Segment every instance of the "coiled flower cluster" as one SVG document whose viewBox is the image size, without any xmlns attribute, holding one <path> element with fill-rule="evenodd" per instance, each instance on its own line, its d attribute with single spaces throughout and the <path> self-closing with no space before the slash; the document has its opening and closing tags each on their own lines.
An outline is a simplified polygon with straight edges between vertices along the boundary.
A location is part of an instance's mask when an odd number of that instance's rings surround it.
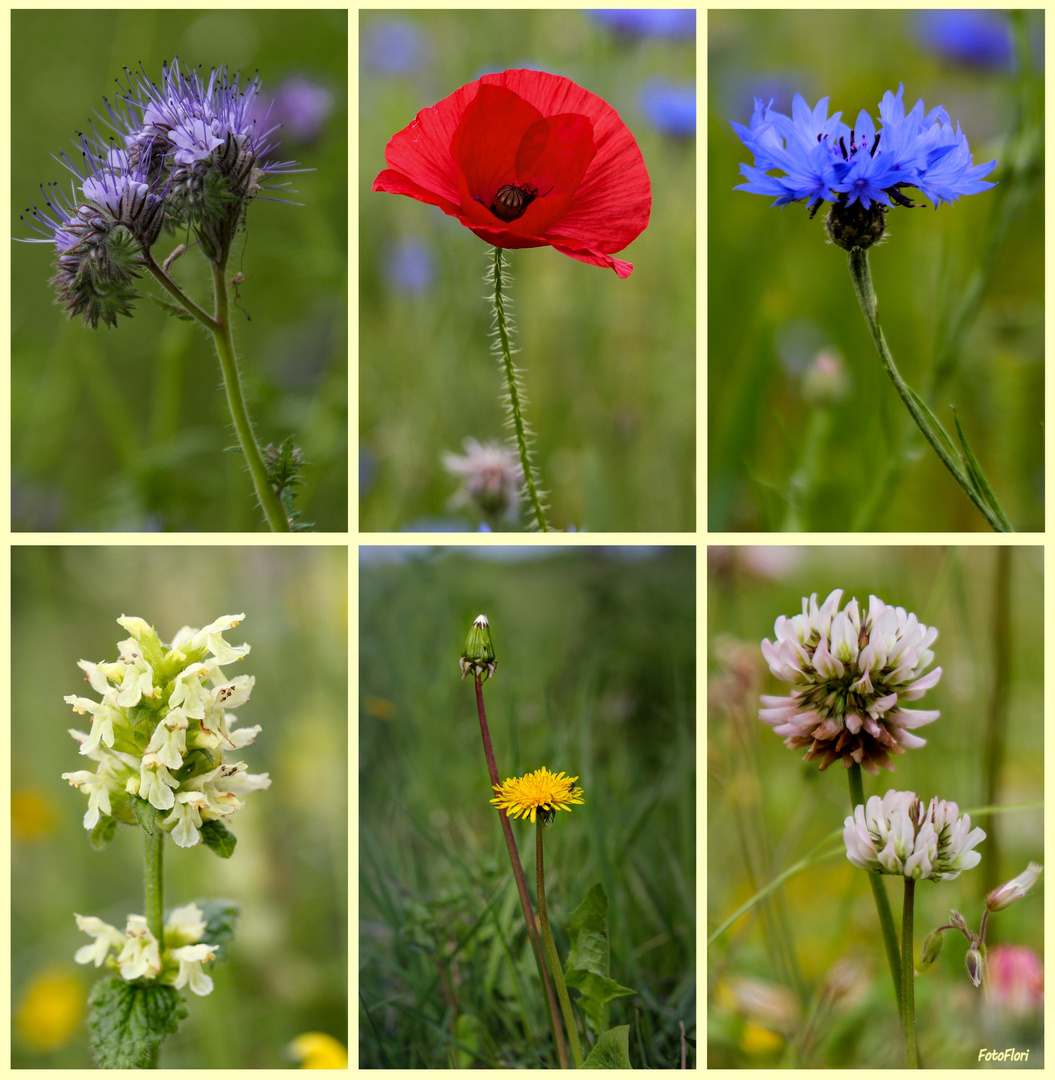
<svg viewBox="0 0 1055 1080">
<path fill-rule="evenodd" d="M 238 74 L 230 79 L 226 68 L 214 69 L 206 80 L 195 70 L 182 69 L 177 58 L 163 66 L 160 86 L 152 83 L 142 69 L 137 75 L 127 70 L 116 104 L 104 100 L 113 135 L 80 134 L 78 146 L 83 164 L 77 164 L 64 151 L 56 157 L 75 177 L 68 195 L 57 183 L 40 187 L 46 208 L 30 207 L 28 225 L 56 247 L 58 272 L 52 281 L 69 316 L 82 315 L 86 324 L 115 326 L 118 315 L 128 315 L 138 294 L 135 283 L 164 227 L 192 228 L 203 252 L 215 265 L 223 262 L 250 200 L 259 194 L 266 176 L 291 171 L 294 163 L 267 161 L 274 127 L 258 129 L 254 106 L 260 87 L 256 77 L 241 88 Z"/>
<path fill-rule="evenodd" d="M 939 632 L 920 623 L 916 616 L 870 595 L 868 610 L 862 611 L 855 598 L 840 612 L 842 589 L 833 591 L 819 607 L 816 594 L 802 601 L 802 614 L 791 617 L 779 616 L 775 624 L 776 642 L 762 641 L 762 653 L 774 676 L 794 686 L 788 697 L 762 695 L 759 719 L 771 725 L 789 748 L 808 748 L 803 760 L 820 759 L 822 771 L 838 759 L 848 768 L 855 762 L 875 776 L 879 768 L 894 769 L 889 757 L 926 744 L 910 731 L 937 719 L 940 712 L 903 708 L 903 702 L 917 699 L 940 680 L 941 668 L 922 674 L 934 659 L 930 647 Z"/>
<path fill-rule="evenodd" d="M 970 817 L 966 814 L 960 818 L 957 803 L 933 798 L 925 810 L 922 802 L 913 792 L 890 790 L 881 798 L 872 796 L 844 821 L 844 841 L 849 861 L 861 869 L 921 880 L 953 879 L 979 863 L 982 854 L 972 850 L 987 834 L 980 828 L 971 829 Z"/>
<path fill-rule="evenodd" d="M 241 749 L 253 742 L 261 727 L 236 728 L 230 710 L 248 702 L 255 681 L 252 675 L 227 676 L 221 668 L 249 654 L 250 645 L 232 646 L 222 637 L 245 617 L 241 614 L 224 616 L 200 630 L 184 626 L 167 648 L 142 618 L 121 616 L 117 621 L 131 636 L 118 644 L 119 658 L 115 663 L 78 661 L 89 684 L 102 701 L 69 694 L 64 700 L 78 713 L 92 716 L 91 732 L 70 731 L 82 754 L 98 763 L 95 771 L 81 770 L 64 773 L 63 778 L 89 796 L 83 826 L 105 840 L 119 821 L 133 825 L 157 822 L 180 847 L 191 847 L 202 841 L 221 854 L 229 854 L 234 842 L 224 823 L 244 805 L 239 796 L 271 786 L 268 774 L 248 774 L 246 763 L 225 761 L 225 751 Z"/>
</svg>

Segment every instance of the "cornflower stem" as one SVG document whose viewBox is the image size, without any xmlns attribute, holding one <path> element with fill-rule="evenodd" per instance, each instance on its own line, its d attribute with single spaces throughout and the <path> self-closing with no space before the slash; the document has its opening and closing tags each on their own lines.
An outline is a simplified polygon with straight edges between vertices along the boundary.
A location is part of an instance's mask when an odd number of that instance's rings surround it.
<svg viewBox="0 0 1055 1080">
<path fill-rule="evenodd" d="M 213 275 L 215 299 L 215 314 L 211 316 L 191 300 L 156 262 L 148 251 L 142 257 L 150 273 L 184 310 L 209 331 L 213 337 L 221 369 L 229 409 L 238 440 L 249 469 L 258 503 L 272 532 L 292 532 L 290 522 L 273 487 L 268 480 L 266 467 L 254 435 L 243 392 L 231 333 L 226 275 L 226 256 L 220 264 L 210 262 Z"/>
<path fill-rule="evenodd" d="M 151 834 L 145 833 L 144 872 L 145 915 L 150 932 L 158 943 L 159 951 L 164 945 L 164 894 L 163 871 L 163 847 L 165 834 L 156 820 Z M 157 1069 L 160 1045 L 153 1050 L 147 1067 Z"/>
<path fill-rule="evenodd" d="M 493 277 L 494 293 L 493 298 L 495 321 L 508 388 L 511 415 L 525 480 L 527 495 L 535 516 L 539 531 L 548 531 L 543 509 L 534 480 L 528 449 L 526 433 L 522 415 L 516 372 L 513 361 L 502 286 L 502 251 L 496 246 L 493 250 Z"/>
<path fill-rule="evenodd" d="M 547 954 L 560 1003 L 576 1068 L 582 1067 L 583 1060 L 575 1021 L 563 976 L 562 968 L 550 927 L 546 907 L 544 873 L 544 848 L 543 841 L 544 829 L 543 818 L 539 815 L 536 820 L 536 861 L 537 893 L 540 921 Z"/>
<path fill-rule="evenodd" d="M 978 493 L 967 474 L 950 452 L 916 396 L 904 381 L 895 364 L 878 321 L 877 312 L 878 305 L 870 272 L 867 249 L 855 247 L 848 252 L 848 265 L 856 296 L 883 366 L 907 410 L 928 443 L 970 499 L 986 519 L 992 529 L 998 532 L 1013 531 L 1005 516 L 997 514 Z"/>
<path fill-rule="evenodd" d="M 904 1032 L 907 1068 L 920 1068 L 916 1041 L 914 999 L 913 922 L 914 895 L 915 879 L 905 876 L 902 924 L 902 978 L 901 1009 Z"/>
<path fill-rule="evenodd" d="M 897 934 L 888 897 L 881 875 L 876 873 L 867 874 L 873 894 L 879 919 L 899 1012 L 902 1008 L 903 993 L 902 978 L 902 965 Z M 861 765 L 854 762 L 848 770 L 850 792 L 851 812 L 858 805 L 865 805 Z"/>
<path fill-rule="evenodd" d="M 550 1024 L 561 1069 L 569 1068 L 568 1054 L 562 1031 L 552 984 L 549 977 L 522 866 L 508 816 L 497 808 L 517 887 L 523 913 L 535 957 L 546 992 Z M 492 789 L 498 788 L 500 784 L 485 712 L 480 675 L 475 675 L 475 687 L 481 733 Z"/>
</svg>

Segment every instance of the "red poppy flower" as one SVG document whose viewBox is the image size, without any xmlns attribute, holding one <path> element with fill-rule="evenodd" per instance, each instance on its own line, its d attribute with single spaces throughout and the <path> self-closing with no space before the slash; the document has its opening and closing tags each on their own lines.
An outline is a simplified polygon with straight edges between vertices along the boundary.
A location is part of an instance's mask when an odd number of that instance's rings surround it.
<svg viewBox="0 0 1055 1080">
<path fill-rule="evenodd" d="M 624 248 L 647 227 L 651 206 L 650 179 L 634 137 L 611 106 L 566 78 L 534 70 L 511 70 L 483 76 L 418 114 L 417 118 L 389 141 L 384 154 L 389 167 L 376 176 L 372 190 L 406 195 L 441 208 L 490 244 L 504 248 L 551 246 L 568 256 L 593 265 L 611 267 L 622 279 L 630 275 L 633 265 L 610 256 Z"/>
</svg>

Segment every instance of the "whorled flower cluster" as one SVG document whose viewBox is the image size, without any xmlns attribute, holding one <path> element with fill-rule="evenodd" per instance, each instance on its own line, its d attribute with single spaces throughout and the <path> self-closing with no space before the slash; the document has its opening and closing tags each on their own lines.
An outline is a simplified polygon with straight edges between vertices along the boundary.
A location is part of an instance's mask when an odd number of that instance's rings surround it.
<svg viewBox="0 0 1055 1080">
<path fill-rule="evenodd" d="M 775 643 L 765 638 L 761 650 L 774 676 L 794 686 L 789 696 L 761 695 L 760 719 L 774 728 L 789 748 L 808 748 L 803 760 L 820 760 L 821 771 L 838 759 L 848 768 L 855 762 L 874 775 L 880 767 L 894 770 L 889 757 L 926 743 L 911 731 L 938 718 L 940 712 L 904 708 L 902 703 L 917 699 L 940 680 L 941 668 L 922 674 L 934 659 L 930 647 L 939 632 L 920 623 L 916 616 L 870 595 L 868 610 L 862 611 L 855 598 L 840 612 L 842 589 L 837 589 L 818 607 L 816 594 L 802 601 L 802 613 L 790 618 L 779 616 L 775 624 Z"/>
<path fill-rule="evenodd" d="M 853 815 L 845 819 L 843 836 L 849 861 L 861 869 L 920 880 L 955 879 L 962 871 L 978 865 L 982 855 L 972 849 L 987 836 L 979 827 L 972 830 L 969 814 L 959 818 L 958 804 L 933 798 L 925 810 L 921 800 L 912 792 L 889 790 L 883 797 L 871 796 L 864 805 L 856 805 Z"/>
<path fill-rule="evenodd" d="M 934 206 L 994 187 L 982 179 L 995 167 L 995 160 L 975 167 L 966 137 L 941 106 L 925 112 L 921 98 L 906 115 L 902 84 L 896 95 L 887 90 L 880 104 L 880 127 L 863 109 L 852 128 L 841 122 L 841 112 L 827 116 L 828 98 L 822 98 L 812 110 L 801 95 L 795 94 L 790 118 L 757 99 L 748 127 L 732 121 L 733 129 L 754 156 L 754 166 L 740 165 L 747 182 L 737 186 L 736 190 L 775 196 L 775 206 L 807 200 L 812 215 L 823 200 L 847 207 L 857 203 L 867 212 L 874 201 L 883 207 L 916 205 L 902 192 L 905 187 L 919 189 Z"/>
<path fill-rule="evenodd" d="M 75 962 L 83 964 L 94 963 L 96 969 L 106 963 L 128 980 L 149 979 L 172 985 L 178 990 L 187 984 L 192 992 L 203 997 L 213 990 L 213 980 L 202 969 L 202 964 L 216 958 L 216 948 L 202 940 L 208 926 L 202 912 L 194 903 L 173 910 L 164 926 L 164 943 L 159 943 L 149 929 L 146 918 L 140 915 L 129 915 L 124 932 L 93 916 L 75 915 L 78 928 L 95 939 L 92 944 L 81 947 L 75 954 Z"/>
<path fill-rule="evenodd" d="M 95 329 L 100 319 L 112 327 L 118 314 L 130 314 L 137 292 L 134 282 L 144 266 L 143 253 L 149 252 L 165 226 L 192 227 L 203 251 L 213 263 L 221 262 L 244 217 L 245 208 L 270 175 L 292 171 L 293 163 L 267 161 L 274 127 L 259 129 L 253 111 L 260 85 L 256 77 L 242 88 L 237 75 L 230 79 L 226 68 L 214 69 L 206 80 L 195 70 L 182 69 L 177 58 L 163 68 L 160 86 L 128 70 L 116 104 L 105 102 L 112 136 L 79 134 L 81 165 L 62 152 L 56 158 L 76 177 L 68 195 L 55 183 L 40 187 L 46 208 L 30 207 L 28 224 L 44 237 L 30 241 L 55 244 L 58 272 L 52 282 L 70 317 L 79 314 Z"/>
<path fill-rule="evenodd" d="M 230 710 L 249 701 L 255 678 L 247 675 L 228 677 L 221 668 L 249 654 L 250 645 L 231 646 L 222 637 L 244 618 L 244 614 L 224 616 L 200 630 L 184 626 L 166 648 L 152 627 L 140 618 L 123 616 L 116 621 L 132 636 L 119 643 L 119 659 L 113 663 L 78 661 L 90 685 L 102 700 L 70 695 L 63 699 L 78 713 L 92 715 L 91 732 L 69 731 L 80 746 L 80 753 L 99 763 L 95 771 L 79 770 L 61 775 L 89 796 L 83 826 L 92 831 L 107 817 L 135 826 L 140 822 L 133 799 L 144 800 L 157 811 L 160 824 L 181 848 L 197 845 L 205 828 L 208 840 L 226 829 L 209 823 L 224 823 L 244 805 L 238 796 L 271 786 L 268 774 L 248 774 L 246 763 L 224 761 L 224 751 L 240 749 L 253 742 L 261 727 L 236 728 Z"/>
</svg>

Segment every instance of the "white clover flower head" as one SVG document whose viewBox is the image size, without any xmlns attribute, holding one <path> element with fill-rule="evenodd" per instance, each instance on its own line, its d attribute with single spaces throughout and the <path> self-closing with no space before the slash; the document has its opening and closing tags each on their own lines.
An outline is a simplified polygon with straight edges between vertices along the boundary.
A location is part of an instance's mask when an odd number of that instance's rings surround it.
<svg viewBox="0 0 1055 1080">
<path fill-rule="evenodd" d="M 845 818 L 843 836 L 849 861 L 860 869 L 921 880 L 955 879 L 962 871 L 978 864 L 982 855 L 972 849 L 987 835 L 979 827 L 972 830 L 969 814 L 959 818 L 958 804 L 933 798 L 925 810 L 922 802 L 913 792 L 890 790 L 882 797 L 871 796 L 864 805 L 857 805 L 852 816 Z"/>
<path fill-rule="evenodd" d="M 77 713 L 92 715 L 91 733 L 70 730 L 82 754 L 101 764 L 94 773 L 86 770 L 64 773 L 63 778 L 89 795 L 89 804 L 83 825 L 92 830 L 107 816 L 136 826 L 135 798 L 146 800 L 154 809 L 168 812 L 161 822 L 180 847 L 197 845 L 203 822 L 227 818 L 244 805 L 237 795 L 268 787 L 268 774 L 250 775 L 246 763 L 224 759 L 224 753 L 252 744 L 261 726 L 235 728 L 235 716 L 226 709 L 248 703 L 256 680 L 250 675 L 228 676 L 222 667 L 249 654 L 250 645 L 232 646 L 222 637 L 245 617 L 228 614 L 201 629 L 183 627 L 172 646 L 165 646 L 145 619 L 123 616 L 117 621 L 132 636 L 119 643 L 120 658 L 115 663 L 79 661 L 87 682 L 103 701 L 69 694 L 65 699 Z"/>
<path fill-rule="evenodd" d="M 842 590 L 834 590 L 820 606 L 815 593 L 802 601 L 802 613 L 789 618 L 780 615 L 775 624 L 775 642 L 765 639 L 760 648 L 774 676 L 793 685 L 789 696 L 762 695 L 759 719 L 773 727 L 791 749 L 807 748 L 804 760 L 820 760 L 821 771 L 839 759 L 847 769 L 855 762 L 874 775 L 881 768 L 894 769 L 889 757 L 926 744 L 912 730 L 938 719 L 939 711 L 904 708 L 902 703 L 915 700 L 940 680 L 942 668 L 923 674 L 934 658 L 930 648 L 939 632 L 920 623 L 915 615 L 871 596 L 867 611 L 862 611 L 855 597 L 840 611 Z"/>
<path fill-rule="evenodd" d="M 1030 862 L 1026 870 L 1008 882 L 1000 886 L 988 895 L 986 901 L 986 907 L 990 912 L 1002 910 L 1023 897 L 1040 876 L 1043 868 L 1038 864 Z"/>
</svg>

